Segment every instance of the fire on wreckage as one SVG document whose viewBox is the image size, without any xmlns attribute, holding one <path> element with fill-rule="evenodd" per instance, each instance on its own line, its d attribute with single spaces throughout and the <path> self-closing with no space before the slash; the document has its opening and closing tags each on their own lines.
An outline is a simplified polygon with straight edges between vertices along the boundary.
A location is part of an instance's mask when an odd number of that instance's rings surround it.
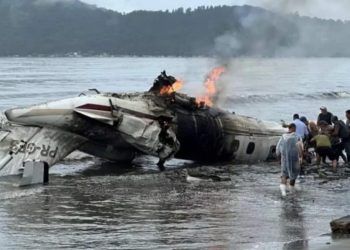
<svg viewBox="0 0 350 250">
<path fill-rule="evenodd" d="M 181 87 L 182 82 L 162 72 L 148 92 L 124 94 L 110 93 L 87 93 L 76 97 L 23 108 L 10 109 L 4 112 L 9 122 L 3 125 L 0 131 L 0 175 L 17 175 L 21 173 L 23 162 L 37 160 L 43 161 L 51 166 L 64 158 L 73 151 L 77 150 L 112 161 L 130 161 L 138 154 L 152 155 L 159 158 L 159 166 L 163 169 L 163 163 L 173 157 L 203 162 L 233 161 L 238 163 L 263 161 L 273 158 L 276 144 L 283 131 L 278 124 L 265 122 L 252 118 L 231 113 L 211 106 L 210 91 L 205 97 L 195 98 L 176 92 Z M 214 71 L 214 76 L 207 79 L 206 84 L 212 84 L 222 72 Z"/>
</svg>

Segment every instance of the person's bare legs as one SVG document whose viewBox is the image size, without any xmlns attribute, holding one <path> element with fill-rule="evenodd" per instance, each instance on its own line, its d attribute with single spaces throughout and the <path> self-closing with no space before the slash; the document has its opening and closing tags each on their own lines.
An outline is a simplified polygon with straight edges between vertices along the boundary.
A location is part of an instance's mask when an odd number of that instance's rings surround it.
<svg viewBox="0 0 350 250">
<path fill-rule="evenodd" d="M 316 154 L 316 165 L 319 166 L 320 166 L 321 160 L 321 158 L 319 154 Z"/>
<path fill-rule="evenodd" d="M 287 183 L 288 178 L 284 176 L 282 176 L 281 179 L 281 184 L 282 184 L 286 185 Z"/>
<path fill-rule="evenodd" d="M 286 195 L 286 191 L 287 177 L 283 176 L 281 176 L 281 182 L 280 186 L 281 194 L 284 198 Z"/>
<path fill-rule="evenodd" d="M 291 187 L 294 187 L 295 185 L 296 180 L 290 180 L 289 184 L 290 184 Z"/>
<path fill-rule="evenodd" d="M 337 160 L 333 160 L 332 163 L 332 167 L 334 172 L 338 171 L 337 170 Z"/>
<path fill-rule="evenodd" d="M 295 193 L 295 184 L 296 180 L 292 179 L 294 180 L 291 179 L 289 182 L 290 187 L 289 188 L 289 189 L 291 193 Z"/>
</svg>

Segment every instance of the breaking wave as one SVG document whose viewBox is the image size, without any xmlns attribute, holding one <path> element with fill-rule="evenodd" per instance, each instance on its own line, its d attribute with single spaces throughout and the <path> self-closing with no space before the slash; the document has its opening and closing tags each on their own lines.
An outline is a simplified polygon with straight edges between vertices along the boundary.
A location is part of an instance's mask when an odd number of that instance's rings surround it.
<svg viewBox="0 0 350 250">
<path fill-rule="evenodd" d="M 241 104 L 248 103 L 258 103 L 275 102 L 289 100 L 312 100 L 335 99 L 345 99 L 350 98 L 350 91 L 331 91 L 327 92 L 318 92 L 311 94 L 298 93 L 278 94 L 253 95 L 229 96 L 225 101 L 225 103 L 233 103 L 233 104 L 237 103 Z"/>
</svg>

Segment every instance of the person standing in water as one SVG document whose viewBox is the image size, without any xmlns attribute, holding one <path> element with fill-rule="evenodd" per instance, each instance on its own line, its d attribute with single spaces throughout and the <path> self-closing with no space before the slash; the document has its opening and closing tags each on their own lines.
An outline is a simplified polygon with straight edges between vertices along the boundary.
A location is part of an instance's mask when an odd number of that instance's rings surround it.
<svg viewBox="0 0 350 250">
<path fill-rule="evenodd" d="M 332 122 L 331 120 L 333 115 L 330 111 L 329 113 L 327 109 L 325 106 L 321 106 L 323 107 L 320 107 L 321 112 L 318 117 L 317 122 L 318 126 L 321 121 L 322 121 L 326 122 L 329 126 L 330 124 L 331 126 Z"/>
<path fill-rule="evenodd" d="M 304 122 L 300 120 L 299 115 L 300 114 L 294 114 L 293 117 L 293 121 L 292 123 L 294 124 L 296 128 L 295 132 L 298 137 L 302 140 L 303 140 L 308 136 L 309 132 L 307 128 L 307 126 Z"/>
<path fill-rule="evenodd" d="M 344 162 L 345 163 L 347 163 L 349 159 L 348 160 L 348 156 L 346 157 L 344 156 L 343 151 L 345 148 L 345 146 L 348 141 L 350 135 L 349 130 L 345 123 L 341 120 L 339 120 L 337 116 L 333 116 L 332 119 L 332 123 L 334 124 L 334 128 L 331 135 L 331 139 L 333 150 L 335 154 L 337 161 L 338 161 L 340 155 Z M 346 153 L 348 153 L 348 150 L 346 150 Z"/>
<path fill-rule="evenodd" d="M 276 150 L 277 155 L 281 158 L 281 182 L 280 187 L 282 196 L 286 196 L 286 188 L 287 182 L 289 179 L 289 184 L 291 188 L 293 188 L 296 180 L 300 172 L 300 164 L 302 163 L 303 147 L 302 141 L 301 141 L 299 136 L 295 134 L 296 130 L 296 125 L 293 123 L 288 126 L 288 133 L 282 135 L 277 145 Z"/>
<path fill-rule="evenodd" d="M 343 140 L 343 142 L 346 154 L 347 154 L 348 164 L 349 166 L 350 164 L 350 134 L 349 136 L 349 137 Z M 348 110 L 345 112 L 346 118 L 346 128 L 349 132 L 350 133 L 350 110 Z"/>
<path fill-rule="evenodd" d="M 327 156 L 332 162 L 333 170 L 336 171 L 337 163 L 337 158 L 336 154 L 332 148 L 330 138 L 324 131 L 321 131 L 320 134 L 316 135 L 312 140 L 313 142 L 314 140 L 316 144 L 317 162 L 316 161 L 317 166 L 319 166 L 321 161 L 321 158 L 325 159 Z"/>
</svg>

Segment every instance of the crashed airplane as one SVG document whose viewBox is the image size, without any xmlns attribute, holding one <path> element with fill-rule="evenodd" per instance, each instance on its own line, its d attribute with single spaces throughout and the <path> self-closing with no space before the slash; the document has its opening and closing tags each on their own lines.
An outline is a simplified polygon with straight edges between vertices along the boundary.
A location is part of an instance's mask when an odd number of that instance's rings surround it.
<svg viewBox="0 0 350 250">
<path fill-rule="evenodd" d="M 51 166 L 63 159 L 73 151 L 78 150 L 111 161 L 132 161 L 136 155 L 144 154 L 159 157 L 159 167 L 164 170 L 164 162 L 173 157 L 207 163 L 211 162 L 230 161 L 238 163 L 251 163 L 275 158 L 275 148 L 279 137 L 283 132 L 279 124 L 265 122 L 225 111 L 218 108 L 210 107 L 203 102 L 198 103 L 196 99 L 175 91 L 177 80 L 163 72 L 155 81 L 152 88 L 148 92 L 123 94 L 113 93 L 101 93 L 96 90 L 84 93 L 77 97 L 26 107 L 7 110 L 5 114 L 8 121 L 1 125 L 0 134 L 0 176 L 15 175 L 23 174 L 25 162 L 39 161 Z"/>
</svg>

